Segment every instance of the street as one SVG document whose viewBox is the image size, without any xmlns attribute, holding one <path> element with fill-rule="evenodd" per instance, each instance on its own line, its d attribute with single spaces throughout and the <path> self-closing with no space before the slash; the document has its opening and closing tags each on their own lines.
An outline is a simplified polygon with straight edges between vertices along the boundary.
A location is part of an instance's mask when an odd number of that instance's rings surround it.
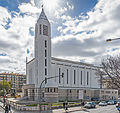
<svg viewBox="0 0 120 113">
<path fill-rule="evenodd" d="M 97 108 L 93 109 L 88 109 L 85 111 L 77 111 L 73 113 L 87 113 L 85 112 L 94 113 L 119 113 L 119 112 L 115 106 L 116 105 L 107 105 L 109 106 L 106 106 L 102 107 L 104 106 L 99 107 L 99 105 Z"/>
<path fill-rule="evenodd" d="M 109 105 L 107 106 L 101 107 L 97 106 L 97 108 L 93 109 L 85 109 L 81 111 L 79 110 L 77 110 L 75 109 L 80 107 L 76 107 L 70 108 L 73 110 L 69 112 L 72 113 L 88 113 L 86 112 L 93 113 L 119 113 L 115 106 L 116 105 Z M 12 113 L 41 113 L 38 111 L 17 111 L 12 109 Z M 57 110 L 53 110 L 52 113 L 64 113 L 66 112 L 62 109 L 55 109 Z M 4 111 L 0 106 L 0 113 L 4 113 Z"/>
</svg>

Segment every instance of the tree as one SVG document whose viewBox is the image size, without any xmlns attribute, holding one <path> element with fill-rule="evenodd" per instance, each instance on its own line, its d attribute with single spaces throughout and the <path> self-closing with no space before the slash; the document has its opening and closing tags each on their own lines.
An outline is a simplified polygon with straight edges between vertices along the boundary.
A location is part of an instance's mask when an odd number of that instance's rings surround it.
<svg viewBox="0 0 120 113">
<path fill-rule="evenodd" d="M 116 55 L 118 56 L 110 56 L 107 58 L 102 60 L 101 64 L 101 68 L 98 68 L 97 75 L 99 75 L 101 79 L 100 80 L 101 85 L 103 81 L 105 82 L 106 81 L 107 82 L 109 87 L 112 88 L 113 88 L 113 86 L 116 88 L 120 88 L 120 55 Z"/>
<path fill-rule="evenodd" d="M 11 81 L 6 81 L 4 80 L 4 82 L 3 81 L 0 81 L 0 91 L 1 91 L 0 94 L 2 95 L 3 93 L 8 93 L 11 88 L 12 88 L 12 82 Z M 4 83 L 4 86 L 3 86 L 3 83 Z M 3 89 L 4 88 L 4 89 Z M 3 91 L 4 90 L 4 91 Z"/>
</svg>

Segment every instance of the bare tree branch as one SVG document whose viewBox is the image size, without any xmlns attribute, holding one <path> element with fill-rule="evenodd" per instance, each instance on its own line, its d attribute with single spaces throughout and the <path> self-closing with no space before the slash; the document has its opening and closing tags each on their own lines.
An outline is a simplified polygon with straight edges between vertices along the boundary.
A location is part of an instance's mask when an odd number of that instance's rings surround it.
<svg viewBox="0 0 120 113">
<path fill-rule="evenodd" d="M 105 82 L 109 85 L 106 87 L 111 88 L 120 88 L 120 55 L 116 55 L 118 56 L 110 56 L 107 58 L 102 60 L 101 64 L 101 68 L 98 68 L 97 73 L 97 74 L 100 78 L 100 84 L 104 84 L 102 83 Z"/>
</svg>

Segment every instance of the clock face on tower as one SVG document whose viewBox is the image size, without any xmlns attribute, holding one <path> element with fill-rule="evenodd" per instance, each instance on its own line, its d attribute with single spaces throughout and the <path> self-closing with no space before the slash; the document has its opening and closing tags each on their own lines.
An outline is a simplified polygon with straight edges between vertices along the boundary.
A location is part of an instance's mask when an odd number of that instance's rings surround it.
<svg viewBox="0 0 120 113">
<path fill-rule="evenodd" d="M 44 25 L 43 26 L 43 35 L 49 36 L 48 35 L 48 26 Z"/>
</svg>

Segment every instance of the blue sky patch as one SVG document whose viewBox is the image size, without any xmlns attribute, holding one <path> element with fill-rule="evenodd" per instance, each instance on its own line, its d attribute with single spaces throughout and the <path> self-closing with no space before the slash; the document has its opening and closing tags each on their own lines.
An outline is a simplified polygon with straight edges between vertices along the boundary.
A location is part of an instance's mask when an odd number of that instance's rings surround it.
<svg viewBox="0 0 120 113">
<path fill-rule="evenodd" d="M 8 55 L 4 53 L 0 53 L 0 56 L 6 56 Z"/>
<path fill-rule="evenodd" d="M 34 28 L 32 27 L 30 27 L 29 30 L 30 35 L 33 36 L 34 36 Z"/>
<path fill-rule="evenodd" d="M 4 27 L 5 29 L 9 29 L 10 27 L 10 25 L 8 25 L 12 22 L 11 21 L 8 17 L 8 22 L 7 23 Z"/>
<path fill-rule="evenodd" d="M 13 11 L 19 12 L 18 5 L 19 7 L 19 4 L 23 3 L 27 3 L 31 1 L 29 0 L 0 0 L 0 6 L 7 8 L 10 12 Z"/>
<path fill-rule="evenodd" d="M 27 54 L 31 53 L 30 52 L 29 48 L 28 50 L 27 48 Z"/>
</svg>

